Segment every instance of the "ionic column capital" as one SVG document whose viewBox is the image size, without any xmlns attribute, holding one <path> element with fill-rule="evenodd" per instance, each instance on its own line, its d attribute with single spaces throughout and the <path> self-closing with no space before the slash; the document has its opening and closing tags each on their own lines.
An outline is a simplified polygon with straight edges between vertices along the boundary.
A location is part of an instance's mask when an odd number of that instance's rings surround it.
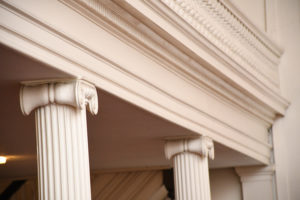
<svg viewBox="0 0 300 200">
<path fill-rule="evenodd" d="M 172 157 L 176 155 L 184 152 L 188 152 L 198 154 L 201 156 L 208 157 L 211 159 L 214 159 L 214 146 L 213 142 L 211 138 L 205 136 L 201 136 L 201 137 L 194 139 L 190 139 L 172 140 L 168 140 L 165 145 L 165 154 L 167 159 L 171 159 Z"/>
<path fill-rule="evenodd" d="M 72 106 L 76 108 L 85 109 L 87 105 L 89 111 L 93 114 L 97 114 L 98 110 L 98 100 L 96 88 L 88 82 L 81 80 L 69 80 L 63 81 L 61 80 L 57 81 L 49 80 L 51 81 L 35 82 L 26 83 L 22 87 L 20 91 L 20 101 L 21 109 L 24 115 L 29 115 L 31 111 L 39 107 L 47 105 L 53 103 Z"/>
</svg>

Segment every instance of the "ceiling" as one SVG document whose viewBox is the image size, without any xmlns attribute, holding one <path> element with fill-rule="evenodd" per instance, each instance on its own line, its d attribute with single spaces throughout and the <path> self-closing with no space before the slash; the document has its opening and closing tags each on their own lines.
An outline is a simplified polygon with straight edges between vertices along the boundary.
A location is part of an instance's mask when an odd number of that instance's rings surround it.
<svg viewBox="0 0 300 200">
<path fill-rule="evenodd" d="M 97 116 L 92 116 L 88 114 L 88 135 L 89 141 L 90 163 L 92 170 L 97 170 L 133 168 L 149 168 L 147 167 L 164 168 L 170 166 L 170 162 L 165 159 L 164 154 L 164 138 L 177 136 L 196 135 L 188 130 L 159 117 L 106 92 L 102 90 L 98 89 L 99 105 L 100 109 Z M 37 172 L 36 161 L 35 122 L 33 113 L 29 116 L 22 116 L 19 104 L 19 89 L 21 81 L 61 78 L 71 78 L 68 74 L 57 70 L 26 56 L 0 44 L 0 92 L 1 90 L 0 107 L 1 112 L 0 119 L 0 155 L 4 155 L 8 157 L 7 165 L 0 165 L 0 178 L 11 178 L 31 176 L 35 176 Z M 228 167 L 259 164 L 255 160 L 220 144 L 215 143 L 216 159 L 210 163 L 210 168 L 224 167 Z"/>
</svg>

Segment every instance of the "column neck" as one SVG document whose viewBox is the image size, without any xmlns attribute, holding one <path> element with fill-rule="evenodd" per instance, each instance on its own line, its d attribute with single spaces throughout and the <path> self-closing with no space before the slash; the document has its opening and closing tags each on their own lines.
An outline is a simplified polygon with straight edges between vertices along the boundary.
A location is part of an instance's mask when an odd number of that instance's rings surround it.
<svg viewBox="0 0 300 200">
<path fill-rule="evenodd" d="M 55 81 L 51 80 L 53 81 L 33 82 L 25 83 L 22 87 L 20 91 L 20 101 L 21 109 L 24 115 L 30 115 L 31 111 L 39 107 L 47 105 L 52 103 L 72 106 L 81 109 L 85 109 L 87 105 L 89 111 L 93 114 L 97 114 L 98 110 L 98 101 L 96 89 L 94 86 L 85 81 L 81 80 L 63 80 Z"/>
<path fill-rule="evenodd" d="M 167 141 L 165 145 L 165 154 L 167 159 L 171 159 L 174 156 L 178 154 L 188 152 L 198 154 L 203 157 L 209 157 L 210 159 L 214 159 L 214 147 L 213 142 L 211 138 L 205 136 L 201 136 L 201 137 L 195 139 L 191 139 L 171 140 Z"/>
</svg>

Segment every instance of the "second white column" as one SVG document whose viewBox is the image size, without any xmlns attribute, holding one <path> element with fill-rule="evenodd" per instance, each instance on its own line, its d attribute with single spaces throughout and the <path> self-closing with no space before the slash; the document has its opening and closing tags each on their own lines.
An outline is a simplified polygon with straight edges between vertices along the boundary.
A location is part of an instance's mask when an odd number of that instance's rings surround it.
<svg viewBox="0 0 300 200">
<path fill-rule="evenodd" d="M 175 196 L 177 200 L 211 200 L 210 189 L 209 175 L 208 162 L 208 157 L 212 159 L 214 158 L 214 152 L 213 143 L 211 139 L 206 137 L 201 137 L 196 139 L 185 139 L 181 140 L 169 141 L 166 143 L 165 150 L 166 157 L 173 160 L 174 173 L 175 189 Z"/>
</svg>

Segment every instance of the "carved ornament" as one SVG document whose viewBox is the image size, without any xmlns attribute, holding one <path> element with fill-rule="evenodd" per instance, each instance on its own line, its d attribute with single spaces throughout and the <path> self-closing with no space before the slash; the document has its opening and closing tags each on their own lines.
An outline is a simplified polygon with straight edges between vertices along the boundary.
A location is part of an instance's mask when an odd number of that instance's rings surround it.
<svg viewBox="0 0 300 200">
<path fill-rule="evenodd" d="M 30 115 L 31 111 L 41 106 L 44 106 L 50 104 L 59 104 L 72 106 L 76 108 L 83 109 L 87 107 L 89 111 L 93 114 L 97 114 L 98 110 L 98 100 L 96 88 L 88 82 L 81 80 L 69 80 L 67 81 L 52 81 L 34 82 L 24 83 L 21 88 L 20 93 L 20 101 L 21 109 L 24 115 Z"/>
<path fill-rule="evenodd" d="M 188 152 L 198 154 L 201 156 L 205 157 L 209 157 L 210 159 L 214 159 L 214 146 L 213 142 L 211 138 L 204 136 L 199 137 L 201 138 L 191 139 L 171 140 L 167 141 L 165 145 L 165 154 L 167 159 L 171 159 L 174 156 L 181 153 Z"/>
</svg>

